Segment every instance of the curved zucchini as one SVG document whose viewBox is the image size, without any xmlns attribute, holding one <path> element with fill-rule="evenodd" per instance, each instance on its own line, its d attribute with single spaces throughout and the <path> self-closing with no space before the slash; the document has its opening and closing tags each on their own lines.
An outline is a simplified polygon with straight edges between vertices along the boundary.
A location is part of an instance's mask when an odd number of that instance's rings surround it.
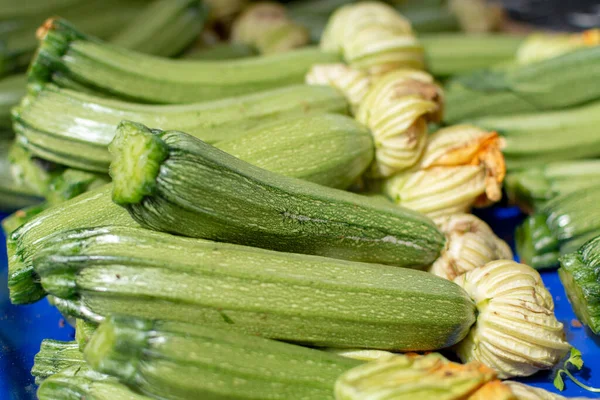
<svg viewBox="0 0 600 400">
<path fill-rule="evenodd" d="M 45 23 L 40 46 L 29 70 L 29 83 L 36 91 L 59 74 L 62 83 L 70 81 L 86 86 L 100 92 L 139 102 L 164 104 L 173 103 L 186 103 L 212 100 L 247 94 L 303 82 L 305 75 L 313 64 L 336 62 L 340 60 L 338 55 L 323 52 L 316 48 L 306 48 L 275 55 L 220 62 L 210 61 L 170 60 L 146 55 L 121 48 L 110 46 L 96 39 L 83 35 L 63 20 L 51 19 Z"/>
<path fill-rule="evenodd" d="M 362 196 L 279 175 L 251 165 L 182 132 L 151 130 L 140 124 L 124 121 L 119 125 L 117 135 L 109 148 L 115 158 L 110 167 L 114 185 L 113 200 L 127 209 L 133 218 L 147 228 L 189 236 L 293 252 L 320 255 L 356 261 L 372 262 L 405 267 L 423 268 L 435 261 L 444 245 L 445 237 L 428 218 L 416 212 Z"/>
<path fill-rule="evenodd" d="M 15 131 L 26 140 L 23 145 L 45 158 L 56 162 L 83 169 L 106 172 L 111 159 L 107 147 L 114 137 L 116 126 L 124 119 L 136 121 L 150 126 L 184 131 L 209 143 L 233 139 L 262 124 L 294 117 L 328 112 L 345 114 L 349 112 L 349 105 L 343 95 L 332 88 L 321 86 L 298 85 L 222 100 L 184 105 L 142 105 L 109 99 L 59 88 L 53 85 L 46 85 L 36 96 L 27 96 L 13 112 Z"/>
<path fill-rule="evenodd" d="M 583 324 L 587 326 L 596 334 L 600 334 L 600 235 L 585 244 L 576 252 L 564 255 L 560 260 L 561 267 L 558 272 L 572 307 L 577 317 Z"/>
<path fill-rule="evenodd" d="M 475 306 L 467 294 L 454 283 L 425 272 L 376 264 L 367 264 L 300 254 L 276 252 L 262 249 L 181 237 L 139 228 L 115 227 L 111 226 L 60 232 L 41 241 L 34 262 L 35 268 L 44 289 L 54 296 L 56 304 L 63 312 L 98 322 L 110 315 L 125 314 L 146 318 L 159 318 L 238 330 L 249 334 L 323 347 L 405 350 L 432 350 L 453 345 L 464 337 L 475 320 Z"/>
</svg>

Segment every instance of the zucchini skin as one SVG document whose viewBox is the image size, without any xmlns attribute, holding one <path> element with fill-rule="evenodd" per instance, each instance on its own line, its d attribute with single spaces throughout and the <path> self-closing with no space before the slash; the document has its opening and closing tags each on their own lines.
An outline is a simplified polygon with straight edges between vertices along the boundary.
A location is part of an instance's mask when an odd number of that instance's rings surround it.
<svg viewBox="0 0 600 400">
<path fill-rule="evenodd" d="M 25 98 L 17 108 L 13 110 L 14 129 L 22 139 L 22 145 L 42 157 L 71 167 L 106 173 L 111 159 L 107 147 L 114 137 L 116 126 L 124 119 L 132 120 L 150 126 L 184 131 L 209 143 L 232 140 L 263 124 L 285 119 L 324 113 L 349 114 L 349 105 L 344 96 L 333 88 L 322 86 L 296 85 L 227 99 L 183 105 L 143 105 L 122 101 L 113 100 L 60 88 L 47 84 L 40 92 Z"/>
<path fill-rule="evenodd" d="M 590 328 L 596 335 L 600 334 L 600 235 L 584 244 L 578 251 L 564 255 L 560 260 L 561 267 L 558 272 L 561 280 L 573 309 L 577 317 L 582 323 Z"/>
<path fill-rule="evenodd" d="M 188 236 L 266 248 L 283 251 L 319 255 L 355 261 L 371 262 L 404 267 L 424 268 L 436 260 L 445 242 L 445 237 L 428 218 L 416 212 L 362 196 L 279 175 L 251 165 L 182 132 L 151 130 L 140 124 L 124 121 L 119 126 L 117 135 L 110 148 L 115 158 L 110 168 L 114 186 L 113 200 L 127 209 L 133 218 L 147 228 Z M 144 162 L 135 164 L 130 161 L 143 157 Z"/>
<path fill-rule="evenodd" d="M 44 211 L 12 233 L 7 239 L 7 249 L 9 269 L 8 274 L 8 284 L 10 295 L 10 299 L 13 304 L 25 304 L 37 301 L 46 295 L 34 272 L 32 258 L 40 249 L 40 240 L 53 233 L 61 230 L 95 226 L 108 224 L 138 226 L 125 210 L 111 201 L 112 185 L 108 185 L 83 194 L 73 199 L 57 205 Z"/>
<path fill-rule="evenodd" d="M 55 297 L 56 304 L 62 312 L 98 322 L 110 315 L 126 314 L 144 318 L 158 318 L 237 330 L 249 334 L 320 347 L 367 348 L 393 350 L 430 350 L 448 347 L 464 338 L 475 320 L 475 306 L 464 290 L 452 282 L 421 271 L 375 264 L 367 264 L 316 256 L 279 252 L 230 244 L 181 237 L 139 228 L 108 226 L 60 232 L 43 240 L 33 262 L 44 289 Z"/>
<path fill-rule="evenodd" d="M 0 211 L 8 212 L 32 206 L 41 203 L 43 199 L 40 194 L 33 189 L 20 184 L 14 181 L 9 160 L 9 154 L 12 141 L 4 138 L 0 138 Z"/>
<path fill-rule="evenodd" d="M 48 339 L 44 339 L 41 344 L 39 352 L 35 355 L 33 367 L 31 373 L 35 378 L 35 383 L 38 385 L 47 378 L 59 372 L 64 369 L 74 366 L 83 366 L 85 363 L 83 355 L 79 348 L 79 345 L 75 342 L 65 342 Z"/>
<path fill-rule="evenodd" d="M 29 84 L 35 90 L 39 90 L 43 84 L 53 81 L 56 74 L 63 78 L 113 96 L 145 103 L 170 104 L 197 102 L 237 96 L 290 85 L 303 83 L 305 75 L 313 64 L 339 62 L 339 55 L 325 53 L 316 48 L 306 48 L 275 55 L 248 58 L 224 62 L 210 61 L 168 60 L 125 49 L 109 46 L 94 38 L 87 37 L 62 20 L 51 20 L 46 23 L 46 31 L 29 71 Z"/>
<path fill-rule="evenodd" d="M 576 251 L 586 242 L 600 234 L 600 210 L 597 206 L 600 199 L 600 186 L 596 185 L 575 190 L 556 197 L 548 202 L 521 226 L 517 228 L 516 237 L 517 251 L 526 263 L 533 262 L 535 268 L 546 268 L 558 266 L 559 256 Z"/>
<path fill-rule="evenodd" d="M 183 399 L 223 399 L 322 400 L 335 398 L 333 389 L 337 378 L 346 371 L 363 363 L 330 353 L 241 334 L 226 330 L 218 330 L 202 326 L 162 321 L 150 321 L 124 317 L 112 317 L 100 326 L 85 352 L 86 358 L 93 368 L 115 376 L 138 391 L 154 398 Z"/>
<path fill-rule="evenodd" d="M 11 108 L 19 103 L 20 99 L 25 96 L 26 92 L 27 76 L 22 74 L 10 76 L 0 79 L 0 130 L 10 129 L 12 125 L 11 116 Z"/>
</svg>

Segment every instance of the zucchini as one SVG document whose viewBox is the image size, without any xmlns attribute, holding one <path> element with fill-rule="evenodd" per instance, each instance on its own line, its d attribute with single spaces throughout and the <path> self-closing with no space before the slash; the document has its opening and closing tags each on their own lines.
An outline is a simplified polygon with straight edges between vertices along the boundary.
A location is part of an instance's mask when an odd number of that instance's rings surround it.
<svg viewBox="0 0 600 400">
<path fill-rule="evenodd" d="M 11 301 L 15 304 L 22 304 L 37 301 L 45 296 L 43 289 L 36 281 L 36 277 L 33 271 L 32 256 L 36 254 L 40 247 L 39 241 L 50 234 L 61 230 L 95 226 L 107 224 L 137 226 L 125 210 L 115 204 L 111 200 L 111 186 L 107 185 L 79 196 L 69 201 L 57 205 L 46 210 L 11 234 L 7 241 L 7 251 L 9 264 L 8 283 Z"/>
<path fill-rule="evenodd" d="M 270 338 L 321 347 L 386 349 L 391 350 L 431 350 L 451 346 L 464 338 L 475 319 L 475 305 L 466 294 L 454 283 L 425 272 L 376 264 L 366 264 L 309 255 L 276 252 L 262 249 L 181 237 L 143 229 L 111 226 L 60 232 L 44 239 L 34 259 L 35 268 L 44 289 L 55 297 L 56 304 L 64 313 L 98 322 L 111 315 L 125 314 L 145 318 L 187 322 L 200 326 L 221 327 Z M 146 253 L 139 249 L 152 249 Z"/>
<path fill-rule="evenodd" d="M 579 189 L 556 197 L 547 203 L 533 215 L 528 218 L 516 231 L 516 240 L 517 250 L 523 260 L 537 268 L 545 268 L 558 266 L 558 256 L 575 251 L 586 242 L 600 234 L 600 209 L 596 206 L 600 200 L 600 186 L 596 185 Z"/>
<path fill-rule="evenodd" d="M 37 193 L 44 197 L 49 205 L 56 204 L 70 199 L 78 195 L 87 191 L 103 185 L 109 182 L 109 177 L 106 175 L 98 174 L 65 167 L 34 156 L 20 145 L 13 145 L 9 154 L 9 159 L 11 163 L 11 169 L 13 177 L 18 184 L 31 188 Z"/>
<path fill-rule="evenodd" d="M 252 56 L 256 56 L 257 54 L 256 50 L 252 47 L 241 43 L 232 43 L 227 42 L 223 43 L 218 43 L 209 47 L 204 47 L 191 50 L 182 56 L 187 59 L 204 60 L 230 60 Z"/>
<path fill-rule="evenodd" d="M 42 382 L 37 392 L 37 398 L 40 400 L 83 400 L 151 400 L 151 398 L 137 393 L 122 384 L 116 379 L 92 370 L 92 369 L 85 364 L 80 366 L 73 366 L 65 369 L 49 377 Z"/>
<path fill-rule="evenodd" d="M 107 172 L 111 158 L 106 147 L 114 137 L 116 127 L 121 120 L 128 119 L 155 127 L 182 130 L 209 143 L 233 139 L 262 124 L 299 116 L 328 112 L 337 113 L 349 113 L 349 105 L 343 95 L 331 87 L 298 85 L 233 98 L 202 103 L 172 106 L 142 105 L 108 99 L 47 85 L 36 96 L 27 96 L 13 112 L 15 130 L 23 139 L 23 145 L 42 157 L 63 164 L 92 171 Z"/>
<path fill-rule="evenodd" d="M 19 183 L 14 180 L 11 172 L 11 168 L 8 156 L 12 142 L 5 139 L 0 139 L 0 211 L 12 211 L 34 205 L 40 203 L 43 199 L 35 190 Z"/>
<path fill-rule="evenodd" d="M 179 55 L 192 43 L 196 40 L 203 28 L 207 15 L 207 10 L 202 0 L 153 0 L 144 9 L 121 30 L 115 35 L 110 38 L 111 44 L 117 46 L 135 50 L 144 53 L 167 57 Z"/>
<path fill-rule="evenodd" d="M 600 267 L 600 235 L 585 244 L 575 252 L 564 255 L 560 259 L 560 263 L 561 267 L 558 272 L 560 278 L 573 309 L 577 317 L 584 325 L 589 327 L 596 335 L 600 334 Z"/>
<path fill-rule="evenodd" d="M 467 73 L 476 70 L 512 61 L 524 38 L 519 36 L 504 34 L 476 34 L 454 33 L 439 33 L 433 34 L 418 35 L 425 50 L 425 56 L 429 72 L 436 77 L 449 77 L 454 75 Z"/>
<path fill-rule="evenodd" d="M 76 329 L 75 335 L 75 339 L 81 352 L 84 351 L 85 347 L 88 343 L 91 337 L 97 328 L 97 324 L 81 319 L 76 319 L 75 327 Z"/>
<path fill-rule="evenodd" d="M 26 85 L 27 79 L 25 75 L 19 74 L 7 77 L 0 80 L 0 130 L 6 130 L 10 131 L 12 125 L 11 116 L 11 111 L 12 107 L 18 104 L 21 98 L 25 96 L 26 92 Z"/>
<path fill-rule="evenodd" d="M 428 218 L 416 212 L 362 196 L 279 175 L 253 166 L 182 132 L 151 130 L 140 124 L 124 121 L 119 125 L 115 139 L 111 144 L 110 149 L 115 158 L 111 165 L 111 175 L 114 183 L 113 200 L 127 209 L 133 218 L 145 227 L 188 236 L 249 245 L 283 251 L 321 255 L 356 261 L 373 262 L 398 266 L 423 268 L 435 261 L 444 245 L 444 236 Z"/>
<path fill-rule="evenodd" d="M 17 229 L 29 221 L 34 218 L 43 211 L 47 209 L 49 206 L 46 202 L 34 205 L 16 211 L 1 221 L 2 228 L 4 232 L 4 236 L 8 237 Z"/>
<path fill-rule="evenodd" d="M 86 359 L 93 368 L 117 377 L 124 383 L 153 398 L 190 399 L 312 399 L 316 400 L 335 399 L 333 388 L 338 375 L 362 363 L 329 353 L 256 337 L 242 335 L 226 330 L 218 330 L 194 325 L 161 321 L 151 321 L 125 317 L 113 317 L 101 325 L 85 351 Z"/>
<path fill-rule="evenodd" d="M 588 83 L 600 79 L 600 46 L 579 49 L 547 59 L 532 63 L 487 71 L 481 71 L 456 78 L 456 84 L 451 86 L 446 97 L 447 111 L 445 120 L 447 123 L 490 115 L 503 115 L 517 113 L 536 112 L 580 105 L 600 98 L 600 88 Z"/>
<path fill-rule="evenodd" d="M 221 62 L 212 61 L 168 60 L 109 45 L 79 32 L 64 20 L 54 19 L 45 23 L 40 46 L 29 70 L 29 83 L 34 90 L 39 90 L 48 82 L 57 82 L 55 76 L 60 76 L 60 84 L 71 82 L 91 88 L 101 93 L 145 103 L 186 103 L 212 100 L 240 95 L 302 83 L 305 75 L 313 64 L 335 62 L 340 59 L 337 55 L 323 52 L 315 48 L 300 49 L 281 54 Z"/>
<path fill-rule="evenodd" d="M 35 356 L 34 361 L 34 365 L 31 372 L 35 379 L 35 383 L 38 385 L 47 378 L 67 368 L 75 366 L 83 366 L 85 363 L 83 354 L 79 349 L 77 342 L 65 342 L 48 339 L 44 339 L 41 344 L 39 352 Z"/>
</svg>

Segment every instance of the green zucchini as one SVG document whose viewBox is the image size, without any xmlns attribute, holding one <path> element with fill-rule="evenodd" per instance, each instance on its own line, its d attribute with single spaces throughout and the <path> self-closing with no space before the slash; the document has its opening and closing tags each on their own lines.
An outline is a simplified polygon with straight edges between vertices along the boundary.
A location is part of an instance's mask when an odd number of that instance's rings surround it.
<svg viewBox="0 0 600 400">
<path fill-rule="evenodd" d="M 14 180 L 11 172 L 11 168 L 9 160 L 9 151 L 12 145 L 12 141 L 5 139 L 0 139 L 0 211 L 12 211 L 34 205 L 39 203 L 43 200 L 40 194 L 33 189 L 19 183 Z"/>
<path fill-rule="evenodd" d="M 600 234 L 600 210 L 597 206 L 600 201 L 600 186 L 585 187 L 556 197 L 548 202 L 532 216 L 527 219 L 516 231 L 516 238 L 517 252 L 525 262 L 535 268 L 554 267 L 558 265 L 558 257 L 575 251 L 586 242 Z"/>
<path fill-rule="evenodd" d="M 41 400 L 151 400 L 151 398 L 137 393 L 118 381 L 118 380 L 92 370 L 92 369 L 85 364 L 80 366 L 73 366 L 65 369 L 49 377 L 42 382 L 37 392 L 37 398 Z"/>
<path fill-rule="evenodd" d="M 139 228 L 109 226 L 60 232 L 41 240 L 33 262 L 43 288 L 55 297 L 55 304 L 63 313 L 97 322 L 110 315 L 126 314 L 146 318 L 159 318 L 238 330 L 249 334 L 323 347 L 405 350 L 431 350 L 451 346 L 464 338 L 475 320 L 474 303 L 462 289 L 452 282 L 425 272 L 376 264 L 368 264 L 308 255 L 276 252 L 262 249 L 181 237 Z"/>
<path fill-rule="evenodd" d="M 4 232 L 4 236 L 8 237 L 17 229 L 29 221 L 34 218 L 43 211 L 47 209 L 50 206 L 44 202 L 39 204 L 33 205 L 23 209 L 16 211 L 1 221 L 2 228 Z"/>
<path fill-rule="evenodd" d="M 75 366 L 81 366 L 85 364 L 83 354 L 79 349 L 77 342 L 65 342 L 48 339 L 44 339 L 41 344 L 39 352 L 35 356 L 34 361 L 34 365 L 31 372 L 35 379 L 35 383 L 39 385 L 43 381 L 47 378 L 67 368 Z"/>
<path fill-rule="evenodd" d="M 189 236 L 293 252 L 320 255 L 350 260 L 387 264 L 403 267 L 423 268 L 435 261 L 444 245 L 445 237 L 428 218 L 416 212 L 358 195 L 275 174 L 249 164 L 182 132 L 151 130 L 141 124 L 125 121 L 119 125 L 116 136 L 110 147 L 115 160 L 110 164 L 114 187 L 112 200 L 127 209 L 133 218 L 145 227 Z"/>
<path fill-rule="evenodd" d="M 202 30 L 208 13 L 204 3 L 200 0 L 153 0 L 140 13 L 115 35 L 110 38 L 110 44 L 134 50 L 144 53 L 167 57 L 178 55 L 196 40 Z"/>
<path fill-rule="evenodd" d="M 108 224 L 138 226 L 123 208 L 119 207 L 111 201 L 111 184 L 78 196 L 73 199 L 49 208 L 15 231 L 7 239 L 7 249 L 9 265 L 8 280 L 11 301 L 15 304 L 23 304 L 37 301 L 45 296 L 45 292 L 36 280 L 33 270 L 32 258 L 40 248 L 40 239 L 60 230 L 103 225 Z"/>
<path fill-rule="evenodd" d="M 26 87 L 27 77 L 24 75 L 18 74 L 12 76 L 6 77 L 0 80 L 0 131 L 10 132 L 10 129 L 12 125 L 11 116 L 11 111 L 12 107 L 18 104 L 21 98 L 25 96 L 26 92 Z"/>
<path fill-rule="evenodd" d="M 78 195 L 87 191 L 103 185 L 110 181 L 109 176 L 65 167 L 34 156 L 28 151 L 18 144 L 13 145 L 9 154 L 9 158 L 11 165 L 12 176 L 18 184 L 31 188 L 45 198 L 48 204 L 53 205 L 70 199 Z"/>
<path fill-rule="evenodd" d="M 339 62 L 339 55 L 325 53 L 316 48 L 307 48 L 269 56 L 254 57 L 224 62 L 163 59 L 108 45 L 94 38 L 85 36 L 63 20 L 51 20 L 46 26 L 40 46 L 29 70 L 29 84 L 37 91 L 48 82 L 55 81 L 57 75 L 61 77 L 60 84 L 71 81 L 117 97 L 148 103 L 186 103 L 212 100 L 240 95 L 302 83 L 305 75 L 313 64 Z"/>
<path fill-rule="evenodd" d="M 446 98 L 447 111 L 444 122 L 451 123 L 467 119 L 477 118 L 487 115 L 503 115 L 517 113 L 536 112 L 580 105 L 600 98 L 600 88 L 589 84 L 600 78 L 600 45 L 575 50 L 558 56 L 523 65 L 517 65 L 486 71 L 481 71 L 456 78 L 454 84 L 450 86 Z"/>
<path fill-rule="evenodd" d="M 505 188 L 511 201 L 518 204 L 523 208 L 534 209 L 542 207 L 546 202 L 559 195 L 571 192 L 579 189 L 596 185 L 600 176 L 600 159 L 587 159 L 585 160 L 563 161 L 550 163 L 533 167 L 523 170 L 510 172 L 505 179 Z"/>
<path fill-rule="evenodd" d="M 577 317 L 583 324 L 587 326 L 596 334 L 600 334 L 600 235 L 585 244 L 575 252 L 567 254 L 561 257 L 560 261 L 561 267 L 558 272 L 560 278 L 573 309 Z"/>
<path fill-rule="evenodd" d="M 209 143 L 233 139 L 262 124 L 298 116 L 328 112 L 345 114 L 349 112 L 348 102 L 341 93 L 330 87 L 320 86 L 298 85 L 227 99 L 208 102 L 174 106 L 143 105 L 101 98 L 48 85 L 36 95 L 26 97 L 13 112 L 15 130 L 23 139 L 23 145 L 41 157 L 77 168 L 107 173 L 111 158 L 107 148 L 115 134 L 116 127 L 121 120 L 128 119 L 155 127 L 182 130 Z"/>
<path fill-rule="evenodd" d="M 101 325 L 84 353 L 90 365 L 97 370 L 115 376 L 138 391 L 153 398 L 186 399 L 278 399 L 333 400 L 335 380 L 346 371 L 363 363 L 322 351 L 235 333 L 227 330 L 217 330 L 200 326 L 162 321 L 152 321 L 123 317 L 113 317 Z"/>
<path fill-rule="evenodd" d="M 97 328 L 97 324 L 81 319 L 77 319 L 75 326 L 76 329 L 75 338 L 80 350 L 80 351 L 84 351 L 85 347 L 88 343 L 91 337 Z"/>
<path fill-rule="evenodd" d="M 257 55 L 256 50 L 251 46 L 239 43 L 231 43 L 228 42 L 224 43 L 219 43 L 209 47 L 204 47 L 192 50 L 184 54 L 182 58 L 200 60 L 229 60 Z"/>
</svg>

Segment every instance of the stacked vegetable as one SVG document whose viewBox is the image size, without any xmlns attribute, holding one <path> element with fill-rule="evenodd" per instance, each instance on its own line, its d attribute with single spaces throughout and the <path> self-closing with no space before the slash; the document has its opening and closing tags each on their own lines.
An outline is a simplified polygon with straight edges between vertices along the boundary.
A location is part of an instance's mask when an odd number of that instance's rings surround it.
<svg viewBox="0 0 600 400">
<path fill-rule="evenodd" d="M 28 304 L 46 297 L 64 314 L 77 319 L 77 343 L 44 341 L 32 373 L 40 384 L 38 398 L 185 399 L 205 398 L 342 399 L 447 394 L 447 398 L 516 398 L 529 388 L 500 380 L 553 368 L 571 348 L 555 315 L 552 298 L 534 268 L 514 262 L 510 247 L 470 210 L 501 200 L 509 146 L 490 121 L 439 126 L 454 119 L 446 113 L 446 102 L 454 108 L 454 84 L 512 72 L 512 66 L 450 81 L 449 93 L 425 70 L 433 53 L 424 48 L 409 20 L 385 3 L 369 2 L 340 6 L 330 15 L 318 46 L 309 45 L 310 35 L 295 12 L 273 3 L 251 5 L 233 22 L 244 1 L 216 2 L 210 10 L 198 2 L 156 0 L 109 43 L 58 18 L 48 19 L 37 31 L 39 46 L 28 69 L 26 93 L 18 81 L 6 107 L 24 95 L 10 113 L 15 140 L 5 143 L 0 173 L 7 177 L 8 208 L 31 206 L 6 218 L 10 299 L 15 304 Z M 189 60 L 163 58 L 180 53 L 200 33 L 204 20 L 198 14 L 210 16 L 203 37 L 231 34 L 232 43 L 194 52 Z M 568 191 L 565 184 L 535 190 L 535 201 L 549 193 Z M 452 351 L 465 365 L 452 362 L 434 351 Z M 463 2 L 455 1 L 450 7 L 460 18 Z M 242 45 L 251 48 L 248 58 L 236 53 Z M 515 174 L 514 182 L 528 181 Z"/>
</svg>

